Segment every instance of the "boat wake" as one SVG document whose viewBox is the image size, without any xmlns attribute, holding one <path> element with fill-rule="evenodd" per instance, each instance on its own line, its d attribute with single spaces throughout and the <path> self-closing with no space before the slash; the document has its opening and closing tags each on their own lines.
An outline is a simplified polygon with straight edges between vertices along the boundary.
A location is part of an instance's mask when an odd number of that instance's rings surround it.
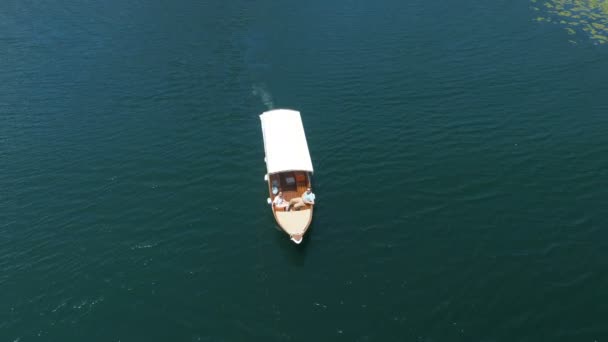
<svg viewBox="0 0 608 342">
<path fill-rule="evenodd" d="M 263 84 L 254 84 L 252 88 L 252 94 L 258 97 L 259 97 L 262 102 L 267 108 L 269 110 L 270 110 L 274 109 L 274 105 L 273 101 L 272 96 L 270 93 Z"/>
</svg>

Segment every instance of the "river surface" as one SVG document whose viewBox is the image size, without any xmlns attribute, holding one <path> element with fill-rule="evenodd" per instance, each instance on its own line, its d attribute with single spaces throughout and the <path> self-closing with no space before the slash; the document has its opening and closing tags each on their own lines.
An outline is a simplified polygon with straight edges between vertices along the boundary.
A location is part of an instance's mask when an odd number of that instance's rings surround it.
<svg viewBox="0 0 608 342">
<path fill-rule="evenodd" d="M 608 331 L 608 44 L 574 25 L 575 35 L 556 19 L 539 3 L 522 0 L 437 2 L 420 0 L 252 1 L 145 1 L 5 0 L 0 7 L 0 340 L 12 342 L 47 341 L 540 341 L 607 341 Z M 315 172 L 313 182 L 317 203 L 313 223 L 302 245 L 296 246 L 276 226 L 266 200 L 264 153 L 259 114 L 275 107 L 301 110 Z"/>
</svg>

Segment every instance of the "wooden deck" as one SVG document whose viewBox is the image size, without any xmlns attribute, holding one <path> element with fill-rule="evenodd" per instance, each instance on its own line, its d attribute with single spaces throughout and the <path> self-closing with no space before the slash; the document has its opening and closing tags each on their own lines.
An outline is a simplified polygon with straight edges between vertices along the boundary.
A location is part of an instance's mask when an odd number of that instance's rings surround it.
<svg viewBox="0 0 608 342">
<path fill-rule="evenodd" d="M 303 236 L 310 223 L 312 216 L 312 209 L 304 209 L 299 211 L 285 212 L 279 211 L 275 212 L 275 216 L 281 228 L 291 236 L 297 236 L 299 237 Z"/>
</svg>

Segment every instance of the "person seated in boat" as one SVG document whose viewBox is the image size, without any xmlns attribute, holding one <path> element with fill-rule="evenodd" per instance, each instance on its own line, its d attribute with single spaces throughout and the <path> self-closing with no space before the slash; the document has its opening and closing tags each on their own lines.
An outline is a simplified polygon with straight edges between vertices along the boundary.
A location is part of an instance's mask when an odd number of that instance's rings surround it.
<svg viewBox="0 0 608 342">
<path fill-rule="evenodd" d="M 283 197 L 283 194 L 280 190 L 277 195 L 275 197 L 273 201 L 273 206 L 274 204 L 275 208 L 282 208 L 286 211 L 288 210 L 289 204 Z"/>
<path fill-rule="evenodd" d="M 315 203 L 315 196 L 310 187 L 302 194 L 302 196 L 301 197 L 297 197 L 290 200 L 289 205 L 293 205 L 293 209 L 297 210 L 308 205 L 314 205 Z"/>
</svg>

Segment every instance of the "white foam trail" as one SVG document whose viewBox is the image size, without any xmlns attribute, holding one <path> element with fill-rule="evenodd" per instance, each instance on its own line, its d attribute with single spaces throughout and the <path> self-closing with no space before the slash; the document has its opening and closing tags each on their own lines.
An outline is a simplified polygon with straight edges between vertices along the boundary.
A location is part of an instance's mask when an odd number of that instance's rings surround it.
<svg viewBox="0 0 608 342">
<path fill-rule="evenodd" d="M 156 246 L 158 244 L 154 243 L 139 243 L 141 244 L 137 244 L 131 247 L 131 250 L 142 249 L 151 248 Z"/>
<path fill-rule="evenodd" d="M 270 93 L 263 84 L 255 84 L 252 88 L 252 94 L 259 97 L 264 105 L 266 106 L 268 110 L 274 109 L 274 105 L 273 101 L 272 96 Z"/>
</svg>

